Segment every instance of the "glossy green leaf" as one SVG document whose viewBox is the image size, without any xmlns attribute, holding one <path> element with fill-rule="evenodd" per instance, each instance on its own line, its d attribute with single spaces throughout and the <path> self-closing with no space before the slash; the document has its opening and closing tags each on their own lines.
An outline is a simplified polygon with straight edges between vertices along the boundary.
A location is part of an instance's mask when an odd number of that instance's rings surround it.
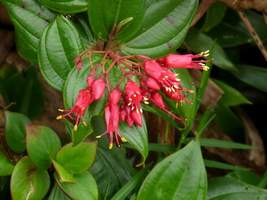
<svg viewBox="0 0 267 200">
<path fill-rule="evenodd" d="M 200 143 L 202 146 L 209 147 L 221 148 L 230 149 L 251 149 L 252 147 L 251 145 L 243 144 L 230 141 L 214 139 L 210 138 L 202 138 L 200 139 Z"/>
<path fill-rule="evenodd" d="M 27 60 L 34 63 L 37 63 L 37 51 L 39 43 L 39 40 L 45 28 L 48 24 L 48 21 L 38 15 L 30 10 L 28 10 L 22 6 L 19 6 L 13 3 L 7 2 L 4 3 L 7 8 L 12 21 L 15 27 L 16 42 L 16 46 L 20 55 Z"/>
<path fill-rule="evenodd" d="M 61 1 L 55 0 L 40 0 L 41 3 L 50 9 L 63 14 L 69 14 L 82 12 L 87 10 L 88 6 L 88 1 L 84 0 L 59 0 Z"/>
<path fill-rule="evenodd" d="M 223 19 L 225 15 L 225 13 L 227 9 L 226 5 L 220 2 L 216 2 L 210 6 L 208 10 L 206 15 L 204 24 L 201 29 L 205 32 L 209 31 L 220 24 Z"/>
<path fill-rule="evenodd" d="M 9 147 L 15 152 L 18 153 L 22 153 L 24 150 L 25 152 L 26 145 L 25 141 L 26 133 L 26 125 L 30 122 L 29 118 L 24 115 L 17 113 L 6 111 L 5 114 L 5 138 Z"/>
<path fill-rule="evenodd" d="M 96 183 L 93 177 L 90 173 L 86 171 L 80 174 L 74 176 L 75 180 L 75 183 L 64 183 L 60 182 L 56 179 L 59 186 L 71 199 L 80 200 L 97 200 L 98 198 L 98 191 Z"/>
<path fill-rule="evenodd" d="M 139 184 L 141 184 L 142 181 L 146 172 L 147 171 L 143 170 L 139 172 L 128 182 L 113 196 L 111 200 L 125 200 L 135 188 L 137 188 Z"/>
<path fill-rule="evenodd" d="M 32 12 L 38 16 L 49 22 L 53 21 L 56 15 L 50 10 L 46 8 L 42 5 L 41 5 L 39 1 L 33 0 L 13 0 L 15 1 L 8 0 L 4 0 L 6 1 L 14 3 L 19 6 L 31 12 Z"/>
<path fill-rule="evenodd" d="M 4 154 L 0 151 L 0 176 L 6 176 L 11 175 L 14 168 L 14 165 L 8 160 Z"/>
<path fill-rule="evenodd" d="M 200 147 L 198 142 L 193 141 L 187 145 L 187 146 L 175 153 L 169 156 L 157 164 L 152 170 L 146 178 L 141 187 L 137 196 L 137 200 L 142 200 L 155 199 L 153 200 L 163 199 L 198 200 L 206 200 L 207 184 L 207 179 L 204 164 L 201 153 Z"/>
<path fill-rule="evenodd" d="M 12 199 L 15 200 L 32 200 L 43 199 L 46 194 L 48 191 L 50 183 L 50 179 L 48 173 L 45 171 L 38 169 L 31 161 L 28 157 L 23 157 L 16 165 L 12 174 L 10 186 L 11 187 L 11 191 Z"/>
<path fill-rule="evenodd" d="M 59 187 L 57 184 L 55 184 L 51 192 L 50 193 L 49 198 L 48 196 L 48 200 L 70 200 Z"/>
<path fill-rule="evenodd" d="M 267 78 L 267 69 L 263 67 L 252 66 L 248 65 L 240 65 L 239 67 L 238 65 L 239 72 L 234 74 L 236 78 L 247 84 L 260 90 L 264 92 L 267 92 L 267 86 L 266 82 Z"/>
<path fill-rule="evenodd" d="M 253 200 L 265 200 L 267 197 L 267 190 L 264 190 L 245 183 L 232 178 L 226 177 L 219 177 L 221 178 L 216 178 L 211 180 L 209 183 L 209 187 L 208 196 L 207 200 L 242 200 L 246 199 Z"/>
<path fill-rule="evenodd" d="M 210 50 L 210 57 L 213 63 L 217 66 L 225 70 L 232 71 L 230 72 L 235 72 L 238 70 L 237 69 L 234 65 L 229 59 L 222 48 L 211 38 L 207 35 L 203 33 L 202 33 L 196 29 L 192 29 L 187 36 L 185 41 L 186 45 L 188 45 L 190 49 L 196 53 L 201 53 L 199 52 Z"/>
<path fill-rule="evenodd" d="M 242 104 L 251 104 L 251 102 L 242 94 L 236 89 L 232 87 L 221 81 L 217 80 L 215 80 L 215 82 L 223 91 L 224 92 L 222 98 L 221 97 L 220 102 L 226 106 L 236 106 Z"/>
<path fill-rule="evenodd" d="M 53 161 L 53 165 L 56 171 L 59 178 L 58 178 L 60 182 L 65 183 L 63 182 L 70 183 L 74 183 L 75 181 L 75 180 L 72 174 L 69 172 L 62 166 L 55 161 L 53 159 L 52 163 Z"/>
<path fill-rule="evenodd" d="M 85 171 L 91 166 L 95 159 L 96 151 L 96 143 L 83 142 L 75 146 L 72 145 L 74 144 L 68 144 L 61 148 L 61 150 L 57 153 L 56 160 L 59 164 L 63 166 L 66 170 L 73 174 L 75 174 L 80 173 Z"/>
<path fill-rule="evenodd" d="M 27 132 L 26 143 L 27 147 L 27 151 L 30 158 L 38 167 L 42 169 L 46 169 L 51 165 L 52 161 L 55 157 L 61 146 L 61 144 L 60 140 L 57 135 L 53 130 L 49 128 L 44 126 L 32 125 L 28 125 L 26 130 Z"/>
<path fill-rule="evenodd" d="M 118 149 L 114 147 L 111 151 L 107 147 L 108 143 L 102 144 L 105 139 L 101 139 L 98 147 L 96 156 L 96 160 L 94 164 L 90 170 L 95 178 L 96 179 L 99 190 L 100 199 L 111 199 L 114 194 L 130 180 L 134 171 L 133 166 L 130 160 L 126 158 L 126 153 L 124 148 L 122 147 Z"/>
<path fill-rule="evenodd" d="M 249 170 L 243 171 L 245 170 L 236 170 L 232 172 L 227 174 L 228 177 L 231 177 L 246 183 L 248 184 L 255 185 L 261 187 L 258 184 L 260 183 L 261 177 L 260 177 L 254 172 Z"/>
<path fill-rule="evenodd" d="M 151 3 L 148 7 L 146 11 L 144 21 L 142 26 L 138 34 L 130 41 L 122 47 L 122 51 L 127 54 L 140 54 L 147 55 L 153 57 L 161 56 L 178 48 L 183 41 L 188 30 L 190 26 L 196 10 L 198 5 L 198 0 L 166 0 L 164 1 L 159 1 Z"/>
<path fill-rule="evenodd" d="M 78 33 L 76 29 L 68 19 L 62 16 L 58 16 L 53 23 L 48 26 L 45 30 L 42 36 L 39 47 L 38 54 L 38 59 L 41 71 L 44 77 L 50 85 L 59 90 L 61 90 L 69 72 L 74 66 L 74 62 L 75 58 L 82 50 L 82 46 L 80 38 Z"/>
<path fill-rule="evenodd" d="M 125 123 L 121 123 L 120 128 L 120 134 L 124 136 L 128 143 L 142 155 L 142 160 L 140 164 L 144 164 L 146 159 L 148 155 L 148 138 L 146 126 L 144 119 L 143 122 L 142 127 L 140 127 L 134 126 L 130 127 Z"/>
<path fill-rule="evenodd" d="M 120 24 L 123 20 L 132 19 L 122 27 L 119 33 L 115 36 L 117 40 L 126 41 L 130 39 L 139 29 L 143 19 L 144 15 L 144 0 L 134 0 L 130 1 L 116 0 L 89 0 L 89 7 L 88 11 L 90 24 L 95 35 L 98 38 L 105 40 L 109 39 L 109 36 L 114 26 Z"/>
</svg>

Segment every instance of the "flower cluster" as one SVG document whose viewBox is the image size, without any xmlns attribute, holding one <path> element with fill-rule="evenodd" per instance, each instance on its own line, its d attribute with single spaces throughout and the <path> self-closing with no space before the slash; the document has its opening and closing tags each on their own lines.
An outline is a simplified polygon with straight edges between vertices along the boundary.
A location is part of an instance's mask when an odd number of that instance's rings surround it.
<svg viewBox="0 0 267 200">
<path fill-rule="evenodd" d="M 97 78 L 92 72 L 87 78 L 87 88 L 80 90 L 72 108 L 68 110 L 60 110 L 65 114 L 58 116 L 58 120 L 67 117 L 75 121 L 74 131 L 78 126 L 87 109 L 93 102 L 98 100 L 103 97 L 106 90 L 108 94 L 108 97 L 104 111 L 105 115 L 106 132 L 98 137 L 99 138 L 104 135 L 108 135 L 109 141 L 109 148 L 113 147 L 113 140 L 118 147 L 121 142 L 126 141 L 119 132 L 119 126 L 121 121 L 127 123 L 129 127 L 134 126 L 142 127 L 142 104 L 152 104 L 165 112 L 176 120 L 181 121 L 182 119 L 171 112 L 168 108 L 164 101 L 164 96 L 177 102 L 181 102 L 185 101 L 185 92 L 188 90 L 182 86 L 177 74 L 172 71 L 172 68 L 183 68 L 203 70 L 209 70 L 205 63 L 207 62 L 204 58 L 208 56 L 208 51 L 197 55 L 189 54 L 184 55 L 176 54 L 170 54 L 165 57 L 161 58 L 155 60 L 145 56 L 121 56 L 114 52 L 96 52 L 90 52 L 90 56 L 94 53 L 103 54 L 103 59 L 112 61 L 107 70 L 105 65 L 101 65 L 102 61 L 95 67 L 99 67 L 103 69 L 102 74 Z M 123 75 L 122 79 L 123 81 L 119 80 L 116 86 L 112 88 L 109 82 L 109 72 L 114 67 L 118 67 Z M 77 70 L 82 69 L 82 57 L 80 54 L 75 61 Z"/>
</svg>

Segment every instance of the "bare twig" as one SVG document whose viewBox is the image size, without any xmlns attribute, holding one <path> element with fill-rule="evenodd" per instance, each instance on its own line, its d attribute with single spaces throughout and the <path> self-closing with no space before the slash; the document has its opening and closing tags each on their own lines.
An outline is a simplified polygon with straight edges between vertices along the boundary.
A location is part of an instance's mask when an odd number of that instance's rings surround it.
<svg viewBox="0 0 267 200">
<path fill-rule="evenodd" d="M 243 11 L 237 11 L 241 19 L 245 25 L 251 36 L 255 41 L 255 42 L 265 59 L 267 62 L 267 51 L 263 44 L 263 43 L 259 36 L 252 25 L 249 20 L 246 16 Z"/>
</svg>

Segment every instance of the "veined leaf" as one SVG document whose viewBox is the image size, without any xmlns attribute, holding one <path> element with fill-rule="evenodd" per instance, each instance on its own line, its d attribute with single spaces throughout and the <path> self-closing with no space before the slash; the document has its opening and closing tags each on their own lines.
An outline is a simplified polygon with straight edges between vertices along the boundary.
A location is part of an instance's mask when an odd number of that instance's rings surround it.
<svg viewBox="0 0 267 200">
<path fill-rule="evenodd" d="M 252 146 L 245 144 L 238 143 L 230 141 L 221 140 L 209 138 L 202 138 L 200 139 L 200 143 L 202 146 L 209 147 L 221 148 L 230 149 L 249 149 L 253 148 Z"/>
</svg>

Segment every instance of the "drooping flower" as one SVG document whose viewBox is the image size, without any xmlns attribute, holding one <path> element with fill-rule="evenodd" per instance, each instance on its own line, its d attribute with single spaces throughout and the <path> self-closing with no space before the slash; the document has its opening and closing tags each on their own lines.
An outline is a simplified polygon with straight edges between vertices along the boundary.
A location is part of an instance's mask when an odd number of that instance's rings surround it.
<svg viewBox="0 0 267 200">
<path fill-rule="evenodd" d="M 167 96 L 174 100 L 178 101 L 182 100 L 183 96 L 182 91 L 182 87 L 180 81 L 181 80 L 177 78 L 177 75 L 168 69 L 161 67 L 159 63 L 157 61 L 153 60 L 149 60 L 144 63 L 144 69 L 148 76 L 152 77 L 155 80 L 160 84 L 163 91 Z"/>
<path fill-rule="evenodd" d="M 143 100 L 143 95 L 142 95 L 140 87 L 134 82 L 132 81 L 128 81 L 125 87 L 125 105 L 126 113 L 128 118 L 132 118 L 127 120 L 128 124 L 131 124 L 131 119 L 134 123 L 134 124 L 141 127 L 142 125 L 142 111 L 141 104 Z"/>
<path fill-rule="evenodd" d="M 204 52 L 204 53 L 198 55 L 188 54 L 180 55 L 182 54 L 170 54 L 158 60 L 161 62 L 163 66 L 170 68 L 185 68 L 192 69 L 205 70 L 205 71 L 209 69 L 209 67 L 204 64 L 208 61 L 201 59 L 206 56 L 207 56 L 208 52 Z"/>
<path fill-rule="evenodd" d="M 94 100 L 99 100 L 104 94 L 106 85 L 104 80 L 100 78 L 101 79 L 98 79 L 94 81 L 93 82 L 91 86 L 92 94 L 92 98 L 93 96 Z"/>
<path fill-rule="evenodd" d="M 75 118 L 75 122 L 74 129 L 76 131 L 78 127 L 78 125 L 81 119 L 84 115 L 86 110 L 93 101 L 92 94 L 91 96 L 91 91 L 88 89 L 84 89 L 80 90 L 78 95 L 72 108 L 68 110 L 65 110 L 59 109 L 59 111 L 64 112 L 66 113 L 58 116 L 57 119 L 62 119 L 67 117 L 71 119 Z"/>
</svg>

